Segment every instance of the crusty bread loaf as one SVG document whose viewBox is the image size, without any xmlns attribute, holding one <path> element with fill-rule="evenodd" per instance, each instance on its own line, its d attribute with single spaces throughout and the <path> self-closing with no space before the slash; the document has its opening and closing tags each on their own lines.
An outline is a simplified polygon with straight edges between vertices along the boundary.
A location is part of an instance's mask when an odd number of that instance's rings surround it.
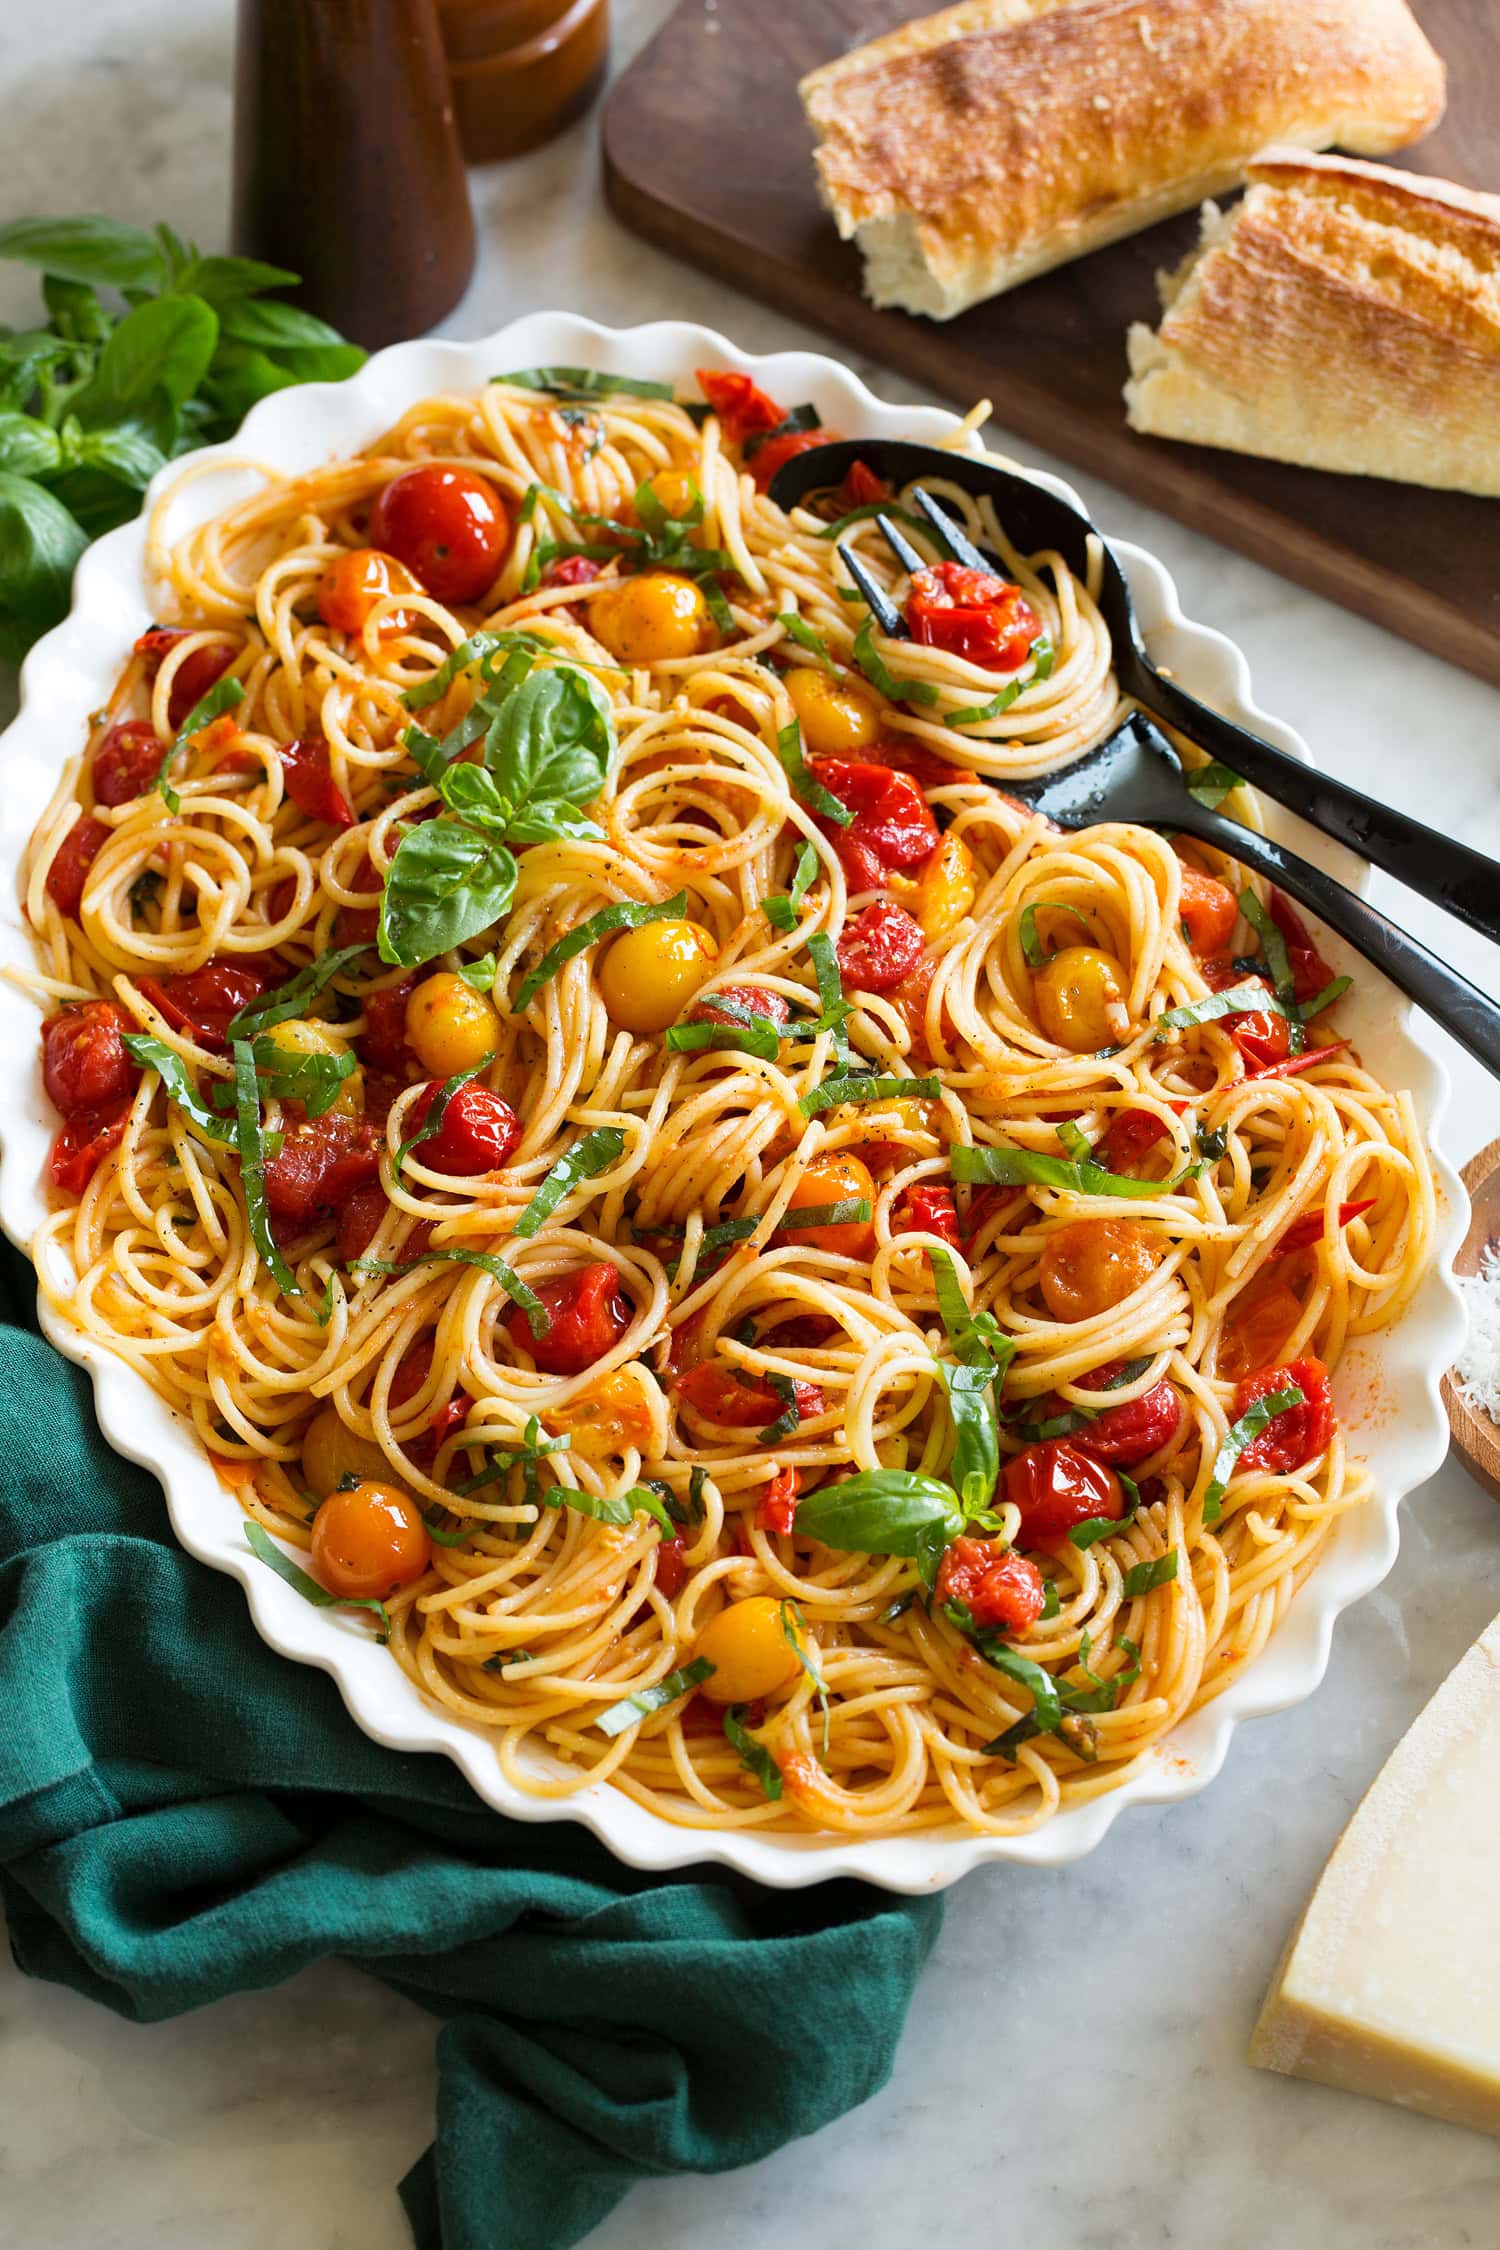
<svg viewBox="0 0 1500 2250">
<path fill-rule="evenodd" d="M 843 236 L 859 239 L 871 300 L 942 318 L 1237 183 L 1251 154 L 1270 140 L 1380 154 L 1413 140 L 1443 111 L 1444 70 L 1403 0 L 968 0 L 820 67 L 801 82 L 804 107 L 821 143 L 815 153 L 821 190 Z"/>
<path fill-rule="evenodd" d="M 1139 323 L 1129 333 L 1128 419 L 1136 430 L 1318 467 L 1500 497 L 1500 199 L 1406 172 L 1289 149 L 1269 149 L 1252 163 L 1248 195 L 1227 216 L 1206 208 L 1202 246 L 1172 275 L 1159 277 L 1166 311 L 1156 332 Z"/>
</svg>

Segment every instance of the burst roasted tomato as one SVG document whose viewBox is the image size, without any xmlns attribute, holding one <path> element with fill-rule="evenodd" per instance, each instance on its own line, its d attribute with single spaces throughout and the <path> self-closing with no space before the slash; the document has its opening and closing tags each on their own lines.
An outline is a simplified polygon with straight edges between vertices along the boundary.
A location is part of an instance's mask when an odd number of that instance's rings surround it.
<svg viewBox="0 0 1500 2250">
<path fill-rule="evenodd" d="M 179 665 L 173 677 L 168 700 L 168 722 L 175 734 L 207 691 L 229 670 L 239 651 L 235 645 L 208 643 L 191 652 Z M 154 627 L 136 641 L 134 650 L 145 657 L 147 677 L 153 680 L 168 652 L 190 636 L 188 630 Z"/>
<path fill-rule="evenodd" d="M 394 594 L 418 591 L 413 575 L 395 558 L 372 547 L 341 549 L 328 564 L 320 579 L 316 595 L 319 616 L 326 625 L 353 638 L 359 637 L 376 606 Z M 383 615 L 376 637 L 384 639 L 409 629 L 416 613 L 394 609 Z"/>
<path fill-rule="evenodd" d="M 835 495 L 833 503 L 835 517 L 846 514 L 852 509 L 890 500 L 894 487 L 863 462 L 856 460 L 851 466 Z"/>
<path fill-rule="evenodd" d="M 67 1008 L 47 1020 L 42 1027 L 43 1073 L 47 1095 L 65 1118 L 110 1107 L 132 1095 L 142 1073 L 124 1048 L 124 1034 L 133 1027 L 112 1002 L 100 999 Z"/>
<path fill-rule="evenodd" d="M 340 1207 L 338 1232 L 335 1245 L 338 1262 L 346 1266 L 365 1254 L 379 1229 L 389 1205 L 383 1186 L 377 1179 L 351 1193 Z M 419 1254 L 409 1238 L 401 1253 L 404 1258 Z"/>
<path fill-rule="evenodd" d="M 1285 1060 L 1290 1051 L 1290 1026 L 1286 1017 L 1269 1009 L 1245 1009 L 1222 1019 L 1250 1071 Z M 1248 980 L 1252 973 L 1235 968 L 1232 961 L 1221 955 L 1202 961 L 1202 973 L 1211 990 L 1219 991 Z M 1253 979 L 1271 997 L 1273 989 L 1268 978 L 1258 976 Z"/>
<path fill-rule="evenodd" d="M 1080 1451 L 1097 1460 L 1130 1470 L 1162 1449 L 1174 1436 L 1181 1422 L 1182 1404 L 1172 1384 L 1164 1378 L 1139 1398 L 1105 1410 L 1094 1422 L 1073 1434 L 1072 1443 Z M 1119 1362 L 1078 1378 L 1078 1387 L 1092 1391 L 1102 1390 L 1119 1371 Z"/>
<path fill-rule="evenodd" d="M 909 777 L 924 791 L 947 786 L 976 783 L 980 777 L 975 769 L 957 766 L 917 743 L 893 739 L 881 739 L 861 749 L 861 762 L 884 766 Z"/>
<path fill-rule="evenodd" d="M 729 1428 L 771 1426 L 784 1414 L 786 1404 L 769 1385 L 710 1361 L 689 1369 L 675 1380 L 676 1393 L 703 1419 Z M 793 1388 L 799 1418 L 806 1420 L 824 1412 L 824 1396 L 819 1386 L 797 1379 Z"/>
<path fill-rule="evenodd" d="M 287 1124 L 281 1149 L 265 1166 L 267 1203 L 278 1239 L 294 1239 L 326 1214 L 343 1208 L 349 1199 L 378 1180 L 379 1160 L 374 1131 L 368 1120 L 330 1111 L 321 1118 Z"/>
<path fill-rule="evenodd" d="M 82 898 L 93 862 L 112 832 L 108 825 L 86 814 L 76 820 L 65 836 L 54 857 L 46 877 L 45 890 L 62 914 L 76 920 L 79 916 Z"/>
<path fill-rule="evenodd" d="M 545 1334 L 534 1338 L 524 1313 L 518 1306 L 507 1316 L 505 1324 L 516 1345 L 530 1355 L 539 1371 L 555 1374 L 578 1374 L 594 1364 L 626 1333 L 634 1312 L 614 1265 L 601 1260 L 535 1287 L 549 1322 Z"/>
<path fill-rule="evenodd" d="M 759 986 L 741 985 L 725 985 L 692 1003 L 686 1013 L 685 1021 L 733 1024 L 739 1019 L 729 1010 L 735 1010 L 764 1019 L 779 1030 L 787 1024 L 790 1012 L 788 1003 L 782 995 Z"/>
<path fill-rule="evenodd" d="M 1018 586 L 995 575 L 946 560 L 913 574 L 905 615 L 914 639 L 994 670 L 1011 671 L 1020 666 L 1041 630 L 1041 620 Z"/>
<path fill-rule="evenodd" d="M 464 469 L 429 462 L 400 474 L 381 490 L 371 512 L 369 535 L 373 545 L 399 559 L 435 599 L 450 605 L 476 603 L 495 579 L 511 540 L 511 518 L 502 497 L 486 478 Z"/>
<path fill-rule="evenodd" d="M 834 949 L 845 990 L 888 994 L 904 983 L 921 960 L 924 942 L 920 925 L 903 909 L 887 901 L 872 902 L 846 925 Z"/>
<path fill-rule="evenodd" d="M 1135 1168 L 1149 1151 L 1168 1135 L 1168 1129 L 1163 1120 L 1153 1111 L 1138 1109 L 1122 1111 L 1115 1116 L 1096 1149 L 1097 1160 L 1108 1170 L 1123 1176 L 1137 1176 Z M 1174 1102 L 1170 1106 L 1179 1113 L 1184 1112 L 1189 1104 Z"/>
<path fill-rule="evenodd" d="M 544 589 L 561 585 L 573 586 L 591 583 L 602 574 L 606 566 L 600 561 L 582 556 L 569 556 L 549 563 L 541 572 L 538 581 L 539 588 Z"/>
<path fill-rule="evenodd" d="M 150 720 L 129 720 L 110 727 L 95 752 L 92 764 L 92 785 L 95 802 L 112 809 L 144 794 L 153 786 L 164 753 Z"/>
<path fill-rule="evenodd" d="M 69 1193 L 81 1194 L 104 1158 L 122 1140 L 130 1106 L 128 1100 L 110 1109 L 80 1112 L 68 1119 L 54 1139 L 49 1161 L 50 1176 L 57 1187 Z"/>
<path fill-rule="evenodd" d="M 951 1189 L 939 1183 L 923 1182 L 902 1191 L 891 1222 L 894 1234 L 923 1233 L 935 1235 L 956 1249 L 962 1247 L 955 1199 Z"/>
<path fill-rule="evenodd" d="M 1219 1340 L 1215 1370 L 1221 1380 L 1240 1381 L 1266 1367 L 1287 1341 L 1303 1315 L 1301 1301 L 1284 1274 L 1264 1270 L 1230 1304 Z"/>
<path fill-rule="evenodd" d="M 686 1582 L 689 1572 L 685 1557 L 686 1547 L 682 1533 L 677 1533 L 671 1540 L 661 1540 L 656 1551 L 653 1582 L 656 1589 L 666 1601 L 674 1601 Z"/>
<path fill-rule="evenodd" d="M 309 818 L 343 829 L 353 825 L 355 816 L 346 797 L 333 779 L 328 744 L 320 737 L 304 737 L 279 746 L 286 797 Z"/>
<path fill-rule="evenodd" d="M 817 824 L 833 844 L 852 890 L 876 888 L 890 872 L 918 869 L 928 860 L 940 841 L 936 821 L 916 781 L 889 766 L 871 761 L 826 757 L 809 760 L 812 775 L 855 815 L 848 827 L 822 818 Z"/>
<path fill-rule="evenodd" d="M 1214 953 L 1228 944 L 1239 914 L 1238 902 L 1228 887 L 1191 865 L 1182 864 L 1179 915 L 1192 950 L 1199 955 Z"/>
<path fill-rule="evenodd" d="M 793 1532 L 801 1479 L 796 1467 L 785 1467 L 776 1471 L 764 1490 L 757 1504 L 754 1520 L 757 1528 L 788 1537 Z"/>
<path fill-rule="evenodd" d="M 789 460 L 809 450 L 813 450 L 836 441 L 836 433 L 821 428 L 807 431 L 793 431 L 770 437 L 756 447 L 748 463 L 757 488 L 761 492 L 767 491 L 777 471 Z"/>
<path fill-rule="evenodd" d="M 522 1125 L 511 1106 L 490 1089 L 472 1081 L 457 1088 L 448 1101 L 438 1132 L 420 1142 L 413 1152 L 414 1159 L 434 1171 L 470 1177 L 502 1169 L 522 1139 Z M 430 1080 L 412 1106 L 408 1130 L 411 1134 L 424 1125 L 444 1082 Z"/>
<path fill-rule="evenodd" d="M 1269 908 L 1271 918 L 1285 940 L 1292 973 L 1294 996 L 1299 1003 L 1308 1001 L 1321 992 L 1334 977 L 1334 970 L 1317 951 L 1310 932 L 1291 902 L 1274 888 L 1270 893 Z"/>
<path fill-rule="evenodd" d="M 732 444 L 741 446 L 748 437 L 776 429 L 785 418 L 785 410 L 742 372 L 696 370 L 696 379 L 704 397 L 720 421 L 725 439 Z"/>
<path fill-rule="evenodd" d="M 406 1010 L 409 997 L 417 981 L 414 974 L 407 974 L 392 984 L 364 995 L 365 1028 L 357 1041 L 361 1057 L 378 1071 L 408 1078 L 415 1070 L 415 1059 L 406 1037 Z"/>
<path fill-rule="evenodd" d="M 1234 1399 L 1231 1419 L 1238 1420 L 1251 1406 L 1275 1393 L 1292 1388 L 1301 1390 L 1304 1403 L 1282 1410 L 1238 1456 L 1237 1471 L 1287 1475 L 1325 1453 L 1337 1427 L 1327 1370 L 1316 1358 L 1303 1358 L 1283 1366 L 1265 1369 L 1238 1384 Z"/>
<path fill-rule="evenodd" d="M 1075 1525 L 1098 1517 L 1120 1518 L 1125 1512 L 1123 1489 L 1111 1469 L 1080 1451 L 1069 1440 L 1053 1439 L 1029 1446 L 1006 1463 L 1002 1481 L 1004 1499 L 1020 1508 L 1020 1537 L 1026 1545 L 1051 1545 L 1063 1540 Z"/>
<path fill-rule="evenodd" d="M 937 1574 L 936 1593 L 939 1601 L 964 1603 L 977 1627 L 1018 1635 L 1027 1632 L 1042 1613 L 1047 1585 L 1039 1569 L 1026 1557 L 996 1542 L 960 1536 L 945 1551 Z"/>
<path fill-rule="evenodd" d="M 137 980 L 141 991 L 175 1028 L 188 1032 L 197 1043 L 216 1053 L 226 1050 L 229 1022 L 240 1010 L 279 984 L 285 973 L 272 954 L 244 956 L 217 956 L 195 971 L 169 975 L 161 980 L 146 976 Z"/>
</svg>

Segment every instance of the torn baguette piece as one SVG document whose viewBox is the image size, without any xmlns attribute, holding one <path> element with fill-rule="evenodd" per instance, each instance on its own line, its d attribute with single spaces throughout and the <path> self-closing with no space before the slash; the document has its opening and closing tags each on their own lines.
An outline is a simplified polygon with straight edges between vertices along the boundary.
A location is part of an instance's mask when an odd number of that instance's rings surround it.
<svg viewBox="0 0 1500 2250">
<path fill-rule="evenodd" d="M 1201 246 L 1172 274 L 1158 277 L 1165 311 L 1157 329 L 1136 323 L 1129 332 L 1128 420 L 1137 431 L 1319 468 L 1500 497 L 1500 198 L 1406 172 L 1277 147 L 1254 159 L 1246 197 L 1227 215 L 1206 207 Z"/>
<path fill-rule="evenodd" d="M 815 157 L 821 191 L 842 236 L 859 240 L 870 300 L 946 319 L 1043 271 L 1142 228 L 1240 182 L 1252 154 L 1271 140 L 1381 154 L 1421 136 L 1443 113 L 1444 68 L 1403 0 L 964 0 L 810 72 L 799 91 L 819 143 Z"/>
</svg>

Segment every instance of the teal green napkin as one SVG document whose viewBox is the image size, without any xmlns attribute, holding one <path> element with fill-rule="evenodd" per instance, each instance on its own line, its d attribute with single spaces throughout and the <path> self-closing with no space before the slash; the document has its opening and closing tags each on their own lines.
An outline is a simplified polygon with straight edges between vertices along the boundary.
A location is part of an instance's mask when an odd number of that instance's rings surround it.
<svg viewBox="0 0 1500 2250">
<path fill-rule="evenodd" d="M 636 2178 L 745 2165 L 865 2100 L 885 2082 L 917 1974 L 939 1926 L 938 1903 L 901 1901 L 848 1882 L 773 1893 L 701 1869 L 662 1879 L 623 1868 L 577 1826 L 513 1824 L 481 1806 L 443 1758 L 396 1755 L 358 1732 L 326 1676 L 278 1657 L 255 1637 L 241 1589 L 174 1546 L 158 1484 L 102 1443 L 85 1379 L 33 1333 L 31 1269 L 7 1248 L 0 1255 L 0 1743 L 0 1887 L 17 1964 L 141 2021 L 160 2020 L 238 1990 L 270 1986 L 330 1954 L 356 1962 L 439 2018 L 436 2143 L 399 2187 L 419 2250 L 566 2250 L 599 2222 Z"/>
</svg>

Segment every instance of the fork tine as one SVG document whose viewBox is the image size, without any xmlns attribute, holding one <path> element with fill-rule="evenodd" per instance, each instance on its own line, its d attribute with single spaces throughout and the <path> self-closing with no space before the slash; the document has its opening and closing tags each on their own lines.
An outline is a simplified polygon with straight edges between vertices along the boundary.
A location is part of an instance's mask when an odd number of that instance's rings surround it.
<svg viewBox="0 0 1500 2250">
<path fill-rule="evenodd" d="M 889 517 L 882 513 L 875 517 L 876 526 L 896 559 L 909 575 L 927 567 L 923 559 Z"/>
<path fill-rule="evenodd" d="M 883 633 L 889 638 L 908 638 L 908 629 L 901 612 L 872 576 L 862 559 L 847 542 L 839 542 L 836 549 Z"/>
<path fill-rule="evenodd" d="M 970 542 L 959 526 L 921 486 L 914 486 L 910 496 L 952 558 L 961 565 L 990 573 L 992 567 L 980 550 Z"/>
</svg>

